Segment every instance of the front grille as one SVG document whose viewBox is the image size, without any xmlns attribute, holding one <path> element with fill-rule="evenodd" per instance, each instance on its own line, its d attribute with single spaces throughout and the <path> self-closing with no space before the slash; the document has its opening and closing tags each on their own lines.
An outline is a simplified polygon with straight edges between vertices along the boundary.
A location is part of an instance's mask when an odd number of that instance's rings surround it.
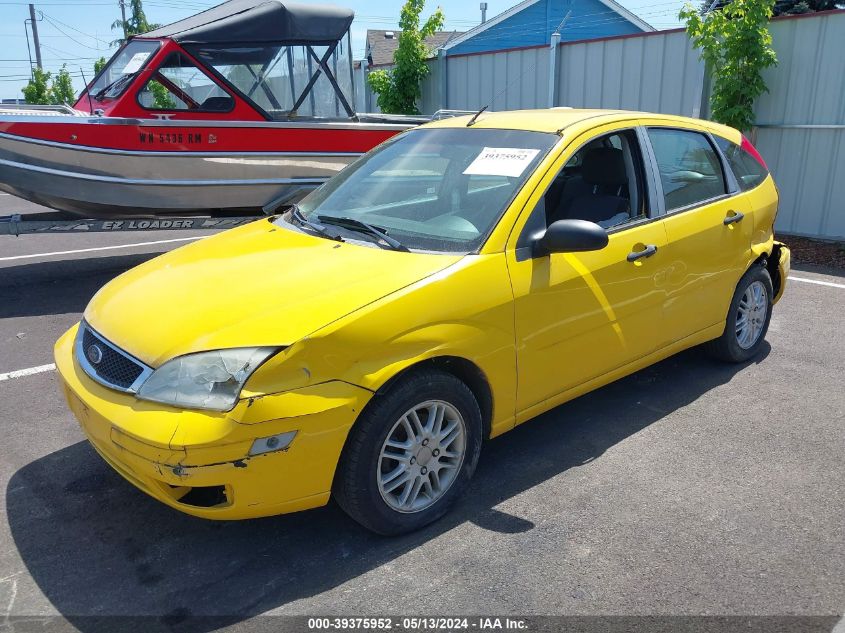
<svg viewBox="0 0 845 633">
<path fill-rule="evenodd" d="M 145 371 L 145 366 L 119 351 L 92 330 L 84 323 L 81 342 L 77 349 L 77 355 L 81 365 L 87 373 L 100 382 L 108 386 L 127 391 Z"/>
</svg>

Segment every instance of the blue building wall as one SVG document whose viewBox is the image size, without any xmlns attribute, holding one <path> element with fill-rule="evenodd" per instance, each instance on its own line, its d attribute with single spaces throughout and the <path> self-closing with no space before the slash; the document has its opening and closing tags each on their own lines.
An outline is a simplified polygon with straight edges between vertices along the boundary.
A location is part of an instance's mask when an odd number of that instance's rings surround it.
<svg viewBox="0 0 845 633">
<path fill-rule="evenodd" d="M 548 44 L 552 33 L 560 24 L 570 9 L 572 13 L 561 31 L 561 42 L 639 33 L 643 30 L 598 0 L 539 0 L 539 1 L 469 39 L 448 49 L 448 54 L 474 53 L 537 45 Z"/>
</svg>

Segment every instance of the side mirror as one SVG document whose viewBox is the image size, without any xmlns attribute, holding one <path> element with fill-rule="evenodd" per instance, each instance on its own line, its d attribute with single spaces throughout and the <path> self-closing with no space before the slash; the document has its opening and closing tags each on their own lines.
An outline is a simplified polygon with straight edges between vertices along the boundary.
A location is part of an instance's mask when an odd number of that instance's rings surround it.
<svg viewBox="0 0 845 633">
<path fill-rule="evenodd" d="M 604 228 L 595 223 L 584 220 L 574 219 L 564 219 L 552 223 L 543 234 L 536 238 L 534 245 L 535 254 L 544 255 L 551 253 L 580 252 L 600 250 L 608 245 L 608 235 Z"/>
</svg>

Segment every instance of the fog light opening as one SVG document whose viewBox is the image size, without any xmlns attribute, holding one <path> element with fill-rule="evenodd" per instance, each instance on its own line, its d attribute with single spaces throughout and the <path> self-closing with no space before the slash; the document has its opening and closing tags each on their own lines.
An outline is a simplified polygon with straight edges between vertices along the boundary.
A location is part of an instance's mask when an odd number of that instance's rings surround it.
<svg viewBox="0 0 845 633">
<path fill-rule="evenodd" d="M 197 487 L 193 487 L 184 495 L 178 499 L 179 503 L 196 507 L 202 507 L 207 508 L 224 505 L 228 502 L 226 494 L 225 486 L 219 485 L 217 486 Z"/>
<path fill-rule="evenodd" d="M 290 431 L 263 438 L 259 438 L 254 441 L 249 452 L 250 457 L 266 453 L 284 450 L 288 447 L 296 435 L 298 431 Z"/>
</svg>

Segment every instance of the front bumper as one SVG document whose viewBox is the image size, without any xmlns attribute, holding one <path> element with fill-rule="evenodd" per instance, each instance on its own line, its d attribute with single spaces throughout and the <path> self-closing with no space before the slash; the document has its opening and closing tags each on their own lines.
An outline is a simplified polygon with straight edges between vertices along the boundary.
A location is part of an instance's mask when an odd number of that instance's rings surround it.
<svg viewBox="0 0 845 633">
<path fill-rule="evenodd" d="M 139 400 L 133 396 L 104 387 L 87 376 L 74 357 L 74 341 L 78 325 L 73 327 L 56 342 L 55 359 L 67 402 L 93 447 L 115 470 L 136 487 L 169 506 L 196 516 L 218 519 L 241 519 L 285 513 L 321 506 L 328 501 L 335 469 L 350 427 L 373 393 L 346 383 L 335 381 L 239 402 L 231 412 L 189 411 Z M 255 456 L 248 456 L 254 439 L 296 430 L 296 435 L 287 449 Z"/>
</svg>

